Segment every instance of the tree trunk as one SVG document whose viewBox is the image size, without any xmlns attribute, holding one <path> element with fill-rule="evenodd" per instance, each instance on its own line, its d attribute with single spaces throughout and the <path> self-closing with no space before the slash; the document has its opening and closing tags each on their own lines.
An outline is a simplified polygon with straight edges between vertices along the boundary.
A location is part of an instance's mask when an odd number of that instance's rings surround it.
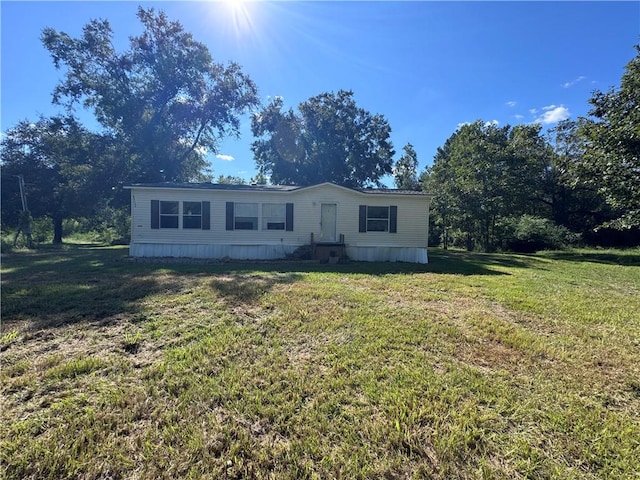
<svg viewBox="0 0 640 480">
<path fill-rule="evenodd" d="M 53 219 L 54 229 L 54 233 L 53 242 L 51 242 L 55 245 L 59 245 L 62 244 L 63 229 L 62 222 L 63 224 L 63 220 L 62 218 L 54 217 Z"/>
</svg>

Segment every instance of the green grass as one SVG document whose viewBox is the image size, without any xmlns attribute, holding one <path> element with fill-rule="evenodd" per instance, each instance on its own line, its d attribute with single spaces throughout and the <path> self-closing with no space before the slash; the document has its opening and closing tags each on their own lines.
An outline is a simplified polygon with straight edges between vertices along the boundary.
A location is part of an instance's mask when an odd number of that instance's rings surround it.
<svg viewBox="0 0 640 480">
<path fill-rule="evenodd" d="M 291 478 L 576 478 L 638 478 L 640 467 L 640 251 L 591 251 L 547 252 L 536 255 L 493 255 L 433 250 L 430 265 L 374 264 L 319 265 L 310 263 L 162 264 L 128 262 L 124 248 L 80 245 L 57 250 L 19 251 L 2 256 L 0 464 L 2 478 Z"/>
</svg>

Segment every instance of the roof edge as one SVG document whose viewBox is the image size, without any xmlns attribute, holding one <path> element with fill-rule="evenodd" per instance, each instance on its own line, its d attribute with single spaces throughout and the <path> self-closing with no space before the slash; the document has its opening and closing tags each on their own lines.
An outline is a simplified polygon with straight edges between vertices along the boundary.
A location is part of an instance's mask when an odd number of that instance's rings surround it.
<svg viewBox="0 0 640 480">
<path fill-rule="evenodd" d="M 324 182 L 312 185 L 305 186 L 293 185 L 269 185 L 235 184 L 197 183 L 160 182 L 156 183 L 141 183 L 126 185 L 122 188 L 129 190 L 138 189 L 162 189 L 185 190 L 206 190 L 229 191 L 257 192 L 264 193 L 289 193 L 317 188 L 327 186 L 363 195 L 419 196 L 433 197 L 434 195 L 430 193 L 419 191 L 364 187 L 356 188 L 343 186 L 332 182 Z"/>
</svg>

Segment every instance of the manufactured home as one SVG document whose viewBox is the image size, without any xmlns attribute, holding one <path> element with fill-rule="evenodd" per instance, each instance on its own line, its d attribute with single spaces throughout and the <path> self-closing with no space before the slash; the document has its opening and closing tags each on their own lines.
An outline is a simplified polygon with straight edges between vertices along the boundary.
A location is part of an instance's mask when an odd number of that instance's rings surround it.
<svg viewBox="0 0 640 480">
<path fill-rule="evenodd" d="M 332 258 L 345 256 L 356 261 L 394 261 L 428 263 L 427 248 L 430 196 L 420 192 L 388 189 L 348 188 L 329 183 L 303 187 L 275 185 L 237 185 L 202 183 L 131 184 L 131 232 L 130 255 L 134 257 L 172 257 L 254 259 L 272 259 L 285 258 L 301 247 L 311 246 L 316 258 Z"/>
</svg>

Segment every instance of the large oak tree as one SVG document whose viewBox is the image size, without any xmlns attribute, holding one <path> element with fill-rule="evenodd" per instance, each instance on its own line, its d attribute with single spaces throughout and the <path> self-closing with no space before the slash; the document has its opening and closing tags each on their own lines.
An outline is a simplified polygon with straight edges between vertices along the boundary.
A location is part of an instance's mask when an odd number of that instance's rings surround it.
<svg viewBox="0 0 640 480">
<path fill-rule="evenodd" d="M 284 111 L 282 98 L 275 98 L 258 113 L 253 116 L 252 131 L 256 139 L 251 146 L 259 172 L 270 177 L 272 183 L 285 183 L 307 185 L 325 182 L 331 182 L 350 187 L 359 187 L 369 185 L 381 185 L 380 178 L 392 172 L 394 150 L 390 138 L 391 129 L 386 119 L 380 114 L 373 114 L 358 106 L 353 98 L 353 92 L 341 90 L 336 93 L 323 93 L 299 104 L 297 113 L 291 109 Z"/>
<path fill-rule="evenodd" d="M 130 38 L 129 50 L 117 53 L 112 42 L 112 30 L 107 20 L 94 20 L 87 24 L 79 38 L 48 28 L 43 31 L 42 41 L 51 54 L 56 68 L 62 69 L 65 75 L 53 93 L 54 102 L 72 108 L 81 105 L 93 111 L 98 122 L 121 144 L 127 157 L 130 181 L 184 181 L 201 179 L 206 165 L 206 152 L 216 152 L 220 137 L 239 134 L 239 116 L 258 104 L 256 86 L 235 62 L 225 65 L 214 62 L 207 47 L 194 39 L 178 22 L 170 21 L 164 13 L 140 7 L 137 15 L 144 29 L 141 35 Z"/>
</svg>

